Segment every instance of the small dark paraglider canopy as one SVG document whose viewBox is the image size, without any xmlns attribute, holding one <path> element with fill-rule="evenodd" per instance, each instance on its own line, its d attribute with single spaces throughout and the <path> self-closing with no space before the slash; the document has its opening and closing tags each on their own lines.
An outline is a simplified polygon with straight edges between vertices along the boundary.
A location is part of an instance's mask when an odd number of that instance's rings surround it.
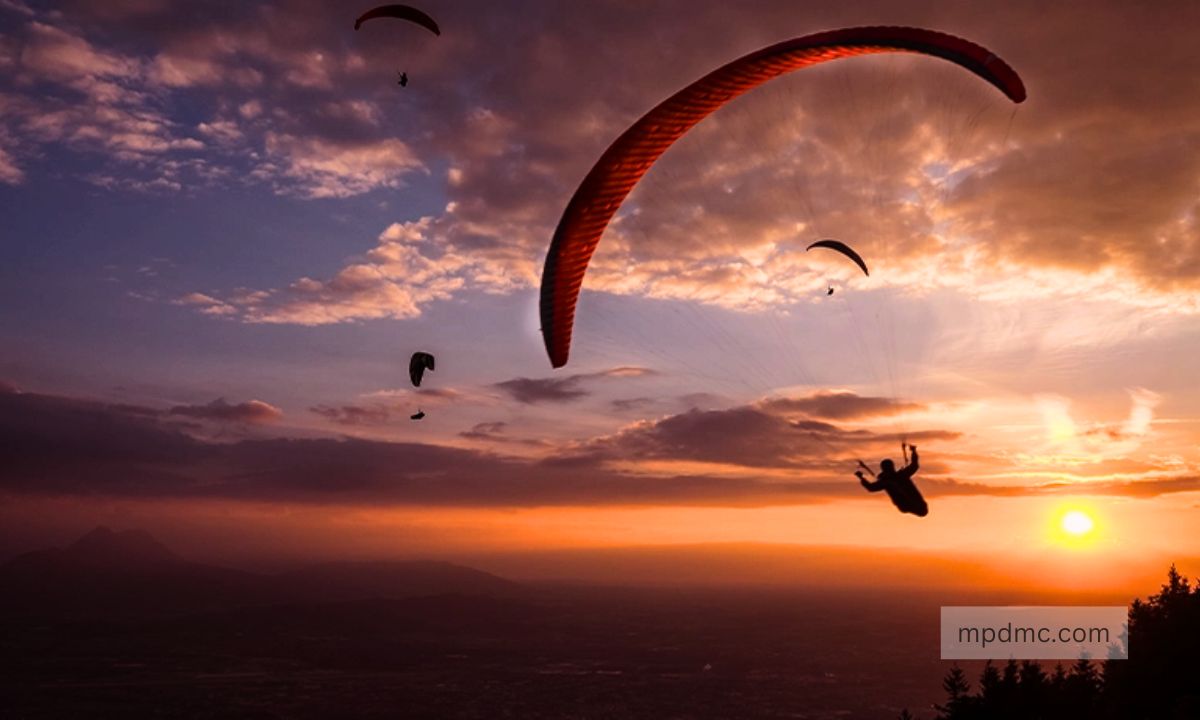
<svg viewBox="0 0 1200 720">
<path fill-rule="evenodd" d="M 410 419 L 415 421 L 423 419 L 425 417 L 425 413 L 419 409 L 418 412 L 410 416 Z"/>
<path fill-rule="evenodd" d="M 435 359 L 432 354 L 425 352 L 414 352 L 410 359 L 409 368 L 410 379 L 413 386 L 420 387 L 425 370 L 435 371 Z"/>
<path fill-rule="evenodd" d="M 829 249 L 844 255 L 848 258 L 855 262 L 865 275 L 869 277 L 869 270 L 864 260 L 857 252 L 841 241 L 830 239 L 824 239 L 815 242 L 808 246 L 806 251 L 810 251 L 814 248 L 824 248 Z M 833 294 L 831 289 L 829 294 Z"/>
<path fill-rule="evenodd" d="M 407 5 L 393 4 L 376 7 L 366 12 L 356 19 L 354 29 L 358 30 L 364 22 L 378 18 L 391 18 L 409 21 L 425 28 L 436 35 L 440 35 L 440 29 L 435 21 L 423 11 Z"/>
</svg>

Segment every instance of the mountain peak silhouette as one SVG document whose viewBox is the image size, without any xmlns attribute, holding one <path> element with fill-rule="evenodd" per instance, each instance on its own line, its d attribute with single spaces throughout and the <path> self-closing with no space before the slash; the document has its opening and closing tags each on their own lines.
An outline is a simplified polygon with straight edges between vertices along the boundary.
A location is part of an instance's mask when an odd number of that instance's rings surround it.
<svg viewBox="0 0 1200 720">
<path fill-rule="evenodd" d="M 105 526 L 98 526 L 77 540 L 62 551 L 62 558 L 67 561 L 98 568 L 117 569 L 138 569 L 177 564 L 185 562 L 144 530 L 128 530 L 117 532 Z"/>
</svg>

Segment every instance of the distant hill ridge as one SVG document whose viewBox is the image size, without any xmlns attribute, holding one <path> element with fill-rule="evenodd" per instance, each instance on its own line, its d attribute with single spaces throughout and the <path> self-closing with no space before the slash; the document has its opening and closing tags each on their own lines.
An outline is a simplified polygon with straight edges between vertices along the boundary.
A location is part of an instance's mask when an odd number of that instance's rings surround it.
<svg viewBox="0 0 1200 720">
<path fill-rule="evenodd" d="M 7 591 L 0 595 L 0 611 L 20 616 L 45 615 L 80 617 L 166 615 L 272 604 L 338 602 L 375 598 L 397 599 L 446 594 L 510 596 L 520 591 L 520 585 L 482 571 L 441 561 L 387 562 L 327 562 L 277 574 L 257 573 L 192 562 L 180 557 L 143 530 L 114 531 L 101 525 L 66 547 L 27 552 L 0 566 L 0 583 Z"/>
<path fill-rule="evenodd" d="M 0 571 L 16 567 L 34 567 L 51 565 L 85 567 L 96 569 L 125 570 L 136 570 L 180 564 L 185 562 L 143 530 L 130 530 L 116 532 L 104 526 L 98 526 L 64 549 L 55 548 L 27 553 L 17 557 L 0 567 Z"/>
</svg>

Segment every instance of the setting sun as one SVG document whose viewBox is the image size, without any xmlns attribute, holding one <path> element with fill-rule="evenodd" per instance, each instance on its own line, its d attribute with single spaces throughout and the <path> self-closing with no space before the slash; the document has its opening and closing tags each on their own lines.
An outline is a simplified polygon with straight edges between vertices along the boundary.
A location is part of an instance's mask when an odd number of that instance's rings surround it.
<svg viewBox="0 0 1200 720">
<path fill-rule="evenodd" d="M 1090 533 L 1094 526 L 1093 520 L 1086 514 L 1080 511 L 1070 511 L 1063 516 L 1061 523 L 1062 529 L 1069 535 L 1079 537 Z"/>
</svg>

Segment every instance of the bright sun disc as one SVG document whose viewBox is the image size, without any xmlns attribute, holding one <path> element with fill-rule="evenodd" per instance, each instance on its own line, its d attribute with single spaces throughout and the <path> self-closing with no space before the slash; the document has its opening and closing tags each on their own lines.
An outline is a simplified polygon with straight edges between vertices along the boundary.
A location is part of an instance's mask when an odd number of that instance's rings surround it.
<svg viewBox="0 0 1200 720">
<path fill-rule="evenodd" d="M 1093 528 L 1094 524 L 1091 518 L 1083 512 L 1077 511 L 1072 511 L 1067 513 L 1063 516 L 1061 525 L 1064 531 L 1071 535 L 1080 536 L 1090 532 Z"/>
</svg>

